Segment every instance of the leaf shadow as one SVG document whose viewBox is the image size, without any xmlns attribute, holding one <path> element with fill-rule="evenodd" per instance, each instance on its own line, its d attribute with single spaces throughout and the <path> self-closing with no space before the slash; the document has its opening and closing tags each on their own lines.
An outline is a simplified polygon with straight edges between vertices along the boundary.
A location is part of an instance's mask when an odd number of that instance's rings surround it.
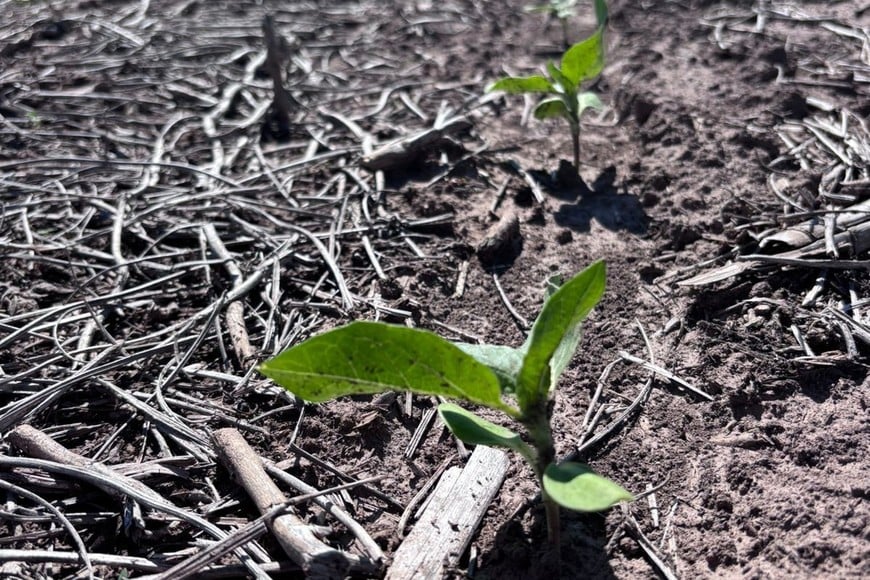
<svg viewBox="0 0 870 580">
<path fill-rule="evenodd" d="M 620 192 L 617 187 L 615 167 L 608 167 L 596 178 L 591 187 L 579 180 L 575 184 L 555 190 L 552 194 L 558 199 L 574 203 L 563 203 L 554 214 L 555 221 L 559 226 L 566 227 L 578 232 L 589 233 L 593 220 L 606 229 L 613 231 L 624 231 L 637 235 L 645 235 L 648 231 L 650 220 L 637 197 L 625 191 Z"/>
<path fill-rule="evenodd" d="M 604 580 L 615 580 L 616 576 L 609 562 L 609 557 L 605 549 L 606 541 L 605 519 L 599 514 L 580 514 L 562 510 L 562 531 L 561 556 L 546 543 L 546 520 L 542 506 L 538 502 L 524 518 L 514 518 L 504 523 L 498 530 L 491 550 L 480 554 L 481 561 L 485 563 L 474 577 L 483 580 L 577 578 L 594 578 Z M 531 520 L 524 525 L 520 519 Z"/>
</svg>

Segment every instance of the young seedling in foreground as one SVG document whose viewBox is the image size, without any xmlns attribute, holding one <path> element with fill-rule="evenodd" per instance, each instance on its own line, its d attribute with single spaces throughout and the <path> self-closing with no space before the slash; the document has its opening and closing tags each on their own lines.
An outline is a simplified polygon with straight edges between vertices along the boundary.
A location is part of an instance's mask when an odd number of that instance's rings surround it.
<svg viewBox="0 0 870 580">
<path fill-rule="evenodd" d="M 551 62 L 547 63 L 547 74 L 524 77 L 505 77 L 495 82 L 487 88 L 487 92 L 502 91 L 511 94 L 522 94 L 527 93 L 547 95 L 534 109 L 534 116 L 539 120 L 562 117 L 568 122 L 572 137 L 574 167 L 579 172 L 579 148 L 580 120 L 584 112 L 590 108 L 601 109 L 603 105 L 595 93 L 587 91 L 581 92 L 580 88 L 583 82 L 593 79 L 600 74 L 604 66 L 604 34 L 607 18 L 607 8 L 604 0 L 594 0 L 599 27 L 590 37 L 568 48 L 562 56 L 560 67 Z"/>
<path fill-rule="evenodd" d="M 459 439 L 467 443 L 510 448 L 526 458 L 540 483 L 551 543 L 559 544 L 559 506 L 582 512 L 602 511 L 622 501 L 632 501 L 632 495 L 615 483 L 593 472 L 587 465 L 573 462 L 557 463 L 550 422 L 551 393 L 578 346 L 581 335 L 581 323 L 603 295 L 607 269 L 599 260 L 550 294 L 525 343 L 519 348 L 497 345 L 454 344 L 428 331 L 375 322 L 356 322 L 308 339 L 260 365 L 260 372 L 306 401 L 320 402 L 347 395 L 370 394 L 391 390 L 438 396 L 488 407 L 503 412 L 525 428 L 529 444 L 512 430 L 493 423 L 453 403 L 443 403 L 437 408 L 444 422 Z"/>
</svg>

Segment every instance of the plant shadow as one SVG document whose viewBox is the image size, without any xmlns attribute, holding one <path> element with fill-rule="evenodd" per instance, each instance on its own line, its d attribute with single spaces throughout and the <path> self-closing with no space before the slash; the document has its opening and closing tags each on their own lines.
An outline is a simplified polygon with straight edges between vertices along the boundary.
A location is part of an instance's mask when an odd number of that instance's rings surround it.
<svg viewBox="0 0 870 580">
<path fill-rule="evenodd" d="M 650 221 L 637 197 L 625 191 L 621 192 L 617 189 L 615 168 L 609 167 L 600 173 L 590 187 L 577 177 L 574 183 L 558 186 L 551 191 L 553 197 L 565 201 L 554 214 L 555 221 L 559 226 L 566 227 L 578 232 L 589 233 L 593 220 L 606 229 L 613 231 L 624 231 L 637 235 L 643 235 L 647 233 Z"/>
<path fill-rule="evenodd" d="M 593 578 L 603 580 L 615 580 L 616 576 L 610 565 L 608 555 L 605 549 L 606 539 L 605 518 L 599 514 L 582 514 L 562 511 L 561 521 L 562 527 L 561 555 L 546 544 L 546 523 L 542 506 L 538 502 L 524 518 L 515 518 L 505 523 L 498 529 L 492 550 L 479 554 L 483 565 L 475 574 L 475 578 L 485 580 L 580 578 Z M 528 521 L 524 526 L 523 519 Z"/>
</svg>

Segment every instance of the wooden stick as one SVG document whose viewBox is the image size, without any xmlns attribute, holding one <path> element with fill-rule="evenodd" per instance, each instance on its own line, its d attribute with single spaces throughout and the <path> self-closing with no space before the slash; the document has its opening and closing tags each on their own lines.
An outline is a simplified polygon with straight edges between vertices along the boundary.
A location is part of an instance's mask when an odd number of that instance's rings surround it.
<svg viewBox="0 0 870 580">
<path fill-rule="evenodd" d="M 227 305 L 226 314 L 226 323 L 237 359 L 242 368 L 247 368 L 255 358 L 255 352 L 250 342 L 244 319 L 244 308 L 240 300 L 234 300 Z M 234 290 L 243 283 L 243 275 L 238 265 L 220 238 L 214 225 L 209 223 L 203 227 L 203 231 L 210 248 L 223 262 L 224 267 L 231 278 Z"/>
<path fill-rule="evenodd" d="M 346 527 L 355 537 L 372 562 L 378 563 L 384 561 L 384 553 L 380 547 L 365 529 L 342 508 L 330 500 L 324 495 L 327 490 L 318 490 L 279 468 L 275 465 L 264 461 L 264 468 L 271 476 L 295 489 L 304 495 L 295 497 L 294 501 L 306 495 L 311 496 L 312 501 Z M 365 482 L 376 478 L 372 478 L 368 480 L 357 480 L 342 484 L 347 487 L 365 486 Z"/>
<path fill-rule="evenodd" d="M 14 429 L 8 434 L 7 439 L 11 444 L 29 456 L 48 460 L 67 465 L 89 469 L 98 475 L 113 479 L 120 479 L 143 495 L 161 502 L 166 501 L 161 495 L 137 480 L 120 475 L 102 463 L 91 460 L 67 449 L 43 432 L 29 425 L 25 424 Z M 108 493 L 119 499 L 123 499 L 124 495 L 113 488 L 102 488 Z"/>
<path fill-rule="evenodd" d="M 438 578 L 444 577 L 445 563 L 449 566 L 456 564 L 470 542 L 485 512 L 504 481 L 509 463 L 508 455 L 500 450 L 479 445 L 458 477 L 448 475 L 459 468 L 452 468 L 443 475 L 425 511 L 395 553 L 393 563 L 386 576 L 386 580 L 400 580 Z"/>
<path fill-rule="evenodd" d="M 272 79 L 274 95 L 273 100 L 273 119 L 277 122 L 279 133 L 283 136 L 289 135 L 291 110 L 291 97 L 283 85 L 282 63 L 286 57 L 285 53 L 287 43 L 276 32 L 274 28 L 274 19 L 270 13 L 263 17 L 262 27 L 267 53 L 265 65 Z"/>
<path fill-rule="evenodd" d="M 400 138 L 381 147 L 365 157 L 361 161 L 361 167 L 371 171 L 385 171 L 400 168 L 411 163 L 420 155 L 438 143 L 446 136 L 468 128 L 471 124 L 465 116 L 458 116 L 447 120 L 435 127 L 427 129 L 413 135 Z"/>
<path fill-rule="evenodd" d="M 199 577 L 225 555 L 229 552 L 254 540 L 268 531 L 268 522 L 274 518 L 283 515 L 291 506 L 312 500 L 316 500 L 323 495 L 356 486 L 359 482 L 352 482 L 332 488 L 296 496 L 288 502 L 277 506 L 253 521 L 237 529 L 221 541 L 215 543 L 157 576 L 149 577 L 149 580 L 179 580 L 195 575 Z M 379 480 L 379 476 L 366 481 Z"/>
<path fill-rule="evenodd" d="M 288 513 L 265 522 L 291 560 L 300 565 L 308 578 L 343 578 L 351 571 L 370 573 L 377 573 L 377 565 L 364 558 L 329 547 L 318 539 L 307 524 L 294 514 Z M 262 461 L 237 430 L 230 428 L 216 430 L 212 436 L 220 457 L 254 502 L 261 514 L 266 514 L 276 507 L 286 504 L 287 499 L 277 486 L 269 477 L 263 467 Z"/>
<path fill-rule="evenodd" d="M 42 432 L 28 425 L 21 425 L 10 432 L 7 436 L 9 443 L 29 455 L 39 459 L 0 457 L 0 464 L 8 466 L 28 466 L 38 467 L 37 462 L 51 465 L 52 469 L 68 474 L 72 472 L 78 477 L 87 477 L 88 481 L 112 496 L 124 501 L 127 497 L 152 509 L 166 512 L 204 530 L 218 540 L 225 538 L 227 534 L 199 516 L 178 507 L 144 484 L 136 480 L 118 473 L 102 463 L 90 460 L 67 449 Z M 268 576 L 246 552 L 240 549 L 235 552 L 252 576 L 260 580 L 268 580 Z M 257 557 L 265 555 L 258 553 Z"/>
</svg>

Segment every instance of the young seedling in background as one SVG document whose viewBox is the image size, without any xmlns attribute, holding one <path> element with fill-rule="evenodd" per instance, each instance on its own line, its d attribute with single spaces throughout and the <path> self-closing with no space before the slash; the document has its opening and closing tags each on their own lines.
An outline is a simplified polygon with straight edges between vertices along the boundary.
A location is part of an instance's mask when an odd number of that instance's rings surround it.
<svg viewBox="0 0 870 580">
<path fill-rule="evenodd" d="M 469 444 L 505 447 L 517 452 L 529 462 L 539 482 L 546 513 L 549 541 L 559 546 L 559 506 L 582 512 L 602 511 L 622 501 L 632 501 L 632 495 L 612 481 L 593 472 L 587 465 L 573 462 L 557 463 L 550 425 L 551 393 L 579 344 L 583 320 L 600 299 L 605 287 L 606 268 L 600 260 L 557 289 L 550 288 L 543 308 L 524 344 L 519 348 L 497 345 L 454 344 L 428 331 L 375 322 L 355 322 L 304 341 L 260 365 L 260 372 L 306 401 L 320 402 L 347 395 L 370 394 L 391 390 L 437 396 L 476 404 L 503 412 L 526 429 L 529 444 L 512 430 L 490 422 L 450 402 L 439 404 L 439 414 L 456 437 Z"/>
<path fill-rule="evenodd" d="M 568 47 L 569 43 L 568 26 L 569 20 L 575 13 L 577 4 L 577 0 L 551 0 L 544 4 L 536 5 L 532 5 L 525 7 L 525 12 L 546 14 L 550 18 L 554 18 L 558 20 L 561 27 L 564 47 Z"/>
<path fill-rule="evenodd" d="M 547 95 L 535 108 L 534 115 L 539 120 L 562 117 L 569 123 L 573 148 L 573 159 L 575 170 L 579 172 L 579 148 L 580 120 L 584 112 L 590 108 L 601 109 L 603 105 L 596 93 L 579 91 L 582 83 L 598 76 L 604 68 L 604 34 L 607 18 L 607 8 L 604 0 L 595 0 L 595 4 L 598 26 L 592 36 L 568 48 L 561 57 L 561 67 L 551 62 L 547 63 L 547 74 L 524 77 L 505 77 L 495 82 L 487 88 L 487 92 L 502 91 L 511 94 L 522 94 L 527 93 Z"/>
</svg>

